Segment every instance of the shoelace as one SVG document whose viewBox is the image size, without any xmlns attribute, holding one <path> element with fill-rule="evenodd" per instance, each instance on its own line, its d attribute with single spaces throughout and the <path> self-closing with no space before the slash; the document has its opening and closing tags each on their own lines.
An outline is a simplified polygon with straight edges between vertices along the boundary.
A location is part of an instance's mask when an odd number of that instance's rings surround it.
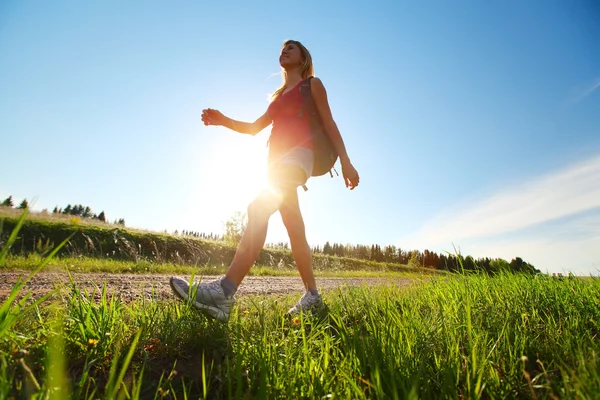
<svg viewBox="0 0 600 400">
<path fill-rule="evenodd" d="M 206 284 L 206 288 L 215 290 L 219 288 L 220 286 L 220 281 L 218 280 L 212 280 L 214 281 L 205 282 L 201 282 L 194 285 L 194 289 L 197 291 L 200 286 L 201 283 L 205 283 Z"/>
</svg>

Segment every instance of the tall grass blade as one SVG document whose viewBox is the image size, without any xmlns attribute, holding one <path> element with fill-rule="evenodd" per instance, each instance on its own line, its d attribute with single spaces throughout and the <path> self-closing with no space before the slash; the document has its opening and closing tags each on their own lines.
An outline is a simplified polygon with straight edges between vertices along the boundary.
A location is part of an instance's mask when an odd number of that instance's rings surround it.
<svg viewBox="0 0 600 400">
<path fill-rule="evenodd" d="M 4 266 L 5 259 L 10 249 L 18 237 L 18 234 L 26 218 L 29 209 L 27 206 L 24 210 L 19 217 L 15 226 L 8 238 L 7 242 L 0 251 L 0 267 Z M 1 234 L 1 229 L 0 232 Z"/>
<path fill-rule="evenodd" d="M 49 400 L 59 400 L 68 399 L 70 395 L 70 391 L 68 386 L 68 382 L 66 378 L 67 374 L 67 363 L 65 353 L 64 337 L 62 318 L 59 318 L 55 323 L 48 341 L 48 355 L 46 369 L 47 367 L 47 388 Z"/>
<path fill-rule="evenodd" d="M 113 399 L 116 395 L 123 382 L 125 375 L 137 346 L 142 331 L 140 328 L 135 335 L 131 344 L 128 352 L 122 364 L 121 369 L 117 378 L 113 382 L 109 382 L 106 386 L 110 388 L 108 394 L 107 399 Z"/>
</svg>

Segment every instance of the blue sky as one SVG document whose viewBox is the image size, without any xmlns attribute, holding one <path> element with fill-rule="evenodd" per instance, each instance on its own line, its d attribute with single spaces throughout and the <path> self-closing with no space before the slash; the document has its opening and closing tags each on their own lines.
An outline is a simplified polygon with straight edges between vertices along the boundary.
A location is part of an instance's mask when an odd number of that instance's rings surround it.
<svg viewBox="0 0 600 400">
<path fill-rule="evenodd" d="M 17 199 L 37 197 L 36 210 L 77 202 L 107 213 L 109 219 L 125 218 L 128 226 L 152 230 L 222 232 L 223 222 L 237 210 L 244 210 L 264 180 L 266 148 L 270 127 L 254 138 L 201 124 L 201 109 L 216 108 L 232 118 L 251 121 L 266 111 L 268 95 L 280 85 L 278 55 L 283 41 L 292 38 L 302 41 L 312 53 L 316 74 L 325 84 L 333 113 L 362 182 L 352 193 L 339 178 L 320 177 L 309 181 L 309 191 L 300 193 L 309 243 L 394 244 L 406 249 L 451 251 L 455 244 L 464 254 L 506 258 L 521 257 L 543 271 L 595 273 L 600 269 L 600 111 L 600 7 L 593 1 L 551 1 L 303 2 L 301 10 L 283 2 L 33 1 L 0 1 L 0 140 L 3 167 L 0 171 L 0 199 L 12 195 Z M 286 235 L 278 215 L 273 216 L 267 241 L 286 241 Z"/>
</svg>

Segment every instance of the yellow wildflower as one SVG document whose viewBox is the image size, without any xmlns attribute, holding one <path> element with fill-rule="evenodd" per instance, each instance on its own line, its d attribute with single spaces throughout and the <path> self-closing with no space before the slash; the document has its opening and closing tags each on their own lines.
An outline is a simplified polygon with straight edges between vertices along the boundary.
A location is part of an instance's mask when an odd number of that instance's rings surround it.
<svg viewBox="0 0 600 400">
<path fill-rule="evenodd" d="M 89 339 L 88 342 L 88 346 L 92 347 L 96 345 L 99 341 L 96 339 Z"/>
</svg>

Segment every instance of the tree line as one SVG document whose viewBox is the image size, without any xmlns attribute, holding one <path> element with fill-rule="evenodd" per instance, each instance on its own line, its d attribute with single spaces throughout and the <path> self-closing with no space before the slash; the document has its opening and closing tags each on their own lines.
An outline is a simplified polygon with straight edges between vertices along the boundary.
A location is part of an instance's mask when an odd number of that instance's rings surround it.
<svg viewBox="0 0 600 400">
<path fill-rule="evenodd" d="M 104 210 L 97 214 L 93 212 L 89 206 L 84 206 L 80 204 L 73 205 L 69 204 L 65 208 L 60 208 L 56 205 L 51 214 L 69 215 L 85 219 L 97 220 L 104 223 L 108 221 Z M 14 201 L 11 195 L 0 204 L 0 206 L 14 208 Z M 29 207 L 29 204 L 26 198 L 15 208 L 20 209 L 25 209 Z M 114 224 L 125 226 L 125 221 L 122 217 L 114 221 Z M 47 210 L 42 210 L 42 213 L 47 213 Z"/>
<path fill-rule="evenodd" d="M 519 256 L 509 261 L 497 258 L 475 258 L 471 256 L 463 256 L 459 254 L 438 254 L 427 249 L 423 251 L 403 249 L 394 245 L 381 246 L 377 244 L 367 245 L 357 245 L 332 243 L 328 241 L 322 246 L 315 246 L 311 248 L 313 253 L 381 262 L 399 264 L 457 272 L 462 270 L 469 271 L 479 270 L 491 273 L 507 270 L 514 272 L 523 272 L 540 273 L 534 266 L 524 261 Z"/>
<path fill-rule="evenodd" d="M 211 232 L 209 234 L 201 232 L 186 230 L 182 230 L 181 233 L 177 230 L 173 231 L 173 235 L 177 236 L 190 237 L 208 240 L 215 241 L 220 241 L 224 240 L 224 239 L 223 235 L 216 234 Z"/>
</svg>

